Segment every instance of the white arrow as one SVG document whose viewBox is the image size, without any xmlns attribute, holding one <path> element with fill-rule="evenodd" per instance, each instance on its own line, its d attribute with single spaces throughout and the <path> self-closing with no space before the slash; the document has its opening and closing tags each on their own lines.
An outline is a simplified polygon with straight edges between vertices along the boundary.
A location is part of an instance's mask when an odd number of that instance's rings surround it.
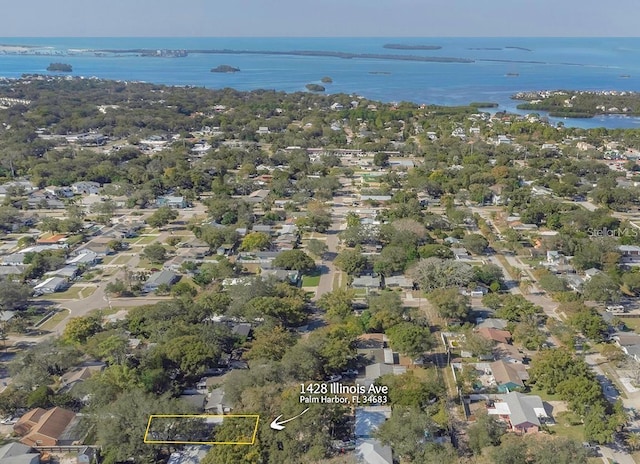
<svg viewBox="0 0 640 464">
<path fill-rule="evenodd" d="M 284 424 L 293 420 L 301 416 L 306 413 L 309 409 L 310 408 L 307 408 L 301 413 L 287 420 L 281 421 L 278 420 L 283 416 L 281 415 L 279 416 L 274 419 L 270 425 L 270 428 L 274 429 L 279 431 L 284 429 L 285 427 L 281 424 Z"/>
</svg>

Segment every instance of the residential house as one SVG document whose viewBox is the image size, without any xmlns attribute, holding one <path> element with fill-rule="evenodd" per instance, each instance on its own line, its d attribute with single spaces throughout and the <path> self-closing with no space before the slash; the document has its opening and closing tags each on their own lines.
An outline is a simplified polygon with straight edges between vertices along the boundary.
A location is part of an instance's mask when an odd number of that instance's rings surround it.
<svg viewBox="0 0 640 464">
<path fill-rule="evenodd" d="M 87 266 L 87 267 L 95 265 L 100 259 L 100 258 L 96 252 L 89 249 L 84 249 L 75 256 L 70 258 L 66 261 L 66 265 L 81 266 Z"/>
<path fill-rule="evenodd" d="M 352 288 L 360 288 L 365 289 L 368 291 L 375 290 L 379 290 L 382 285 L 381 278 L 372 276 L 360 276 L 354 278 L 351 284 Z"/>
<path fill-rule="evenodd" d="M 372 381 L 374 381 L 380 377 L 384 376 L 389 374 L 398 375 L 404 374 L 407 370 L 407 366 L 380 363 L 377 363 L 366 366 L 365 371 L 365 379 Z"/>
<path fill-rule="evenodd" d="M 100 184 L 96 182 L 88 181 L 81 181 L 72 184 L 71 189 L 74 194 L 89 195 L 93 194 L 94 195 L 99 193 L 100 189 Z"/>
<path fill-rule="evenodd" d="M 519 364 L 524 363 L 524 356 L 515 346 L 508 344 L 502 343 L 498 343 L 494 348 L 493 352 L 495 359 L 499 359 L 504 361 L 508 363 Z"/>
<path fill-rule="evenodd" d="M 220 388 L 213 389 L 210 393 L 205 405 L 205 409 L 206 413 L 211 414 L 228 414 L 232 411 L 232 406 L 230 402 L 225 399 L 225 394 L 224 390 L 221 386 Z"/>
<path fill-rule="evenodd" d="M 503 319 L 492 318 L 488 318 L 480 322 L 477 327 L 480 328 L 492 328 L 502 330 L 506 328 L 508 323 L 509 322 Z"/>
<path fill-rule="evenodd" d="M 154 273 L 149 276 L 148 280 L 144 283 L 143 288 L 143 292 L 151 292 L 156 290 L 162 285 L 171 285 L 175 283 L 180 277 L 174 272 L 170 270 L 163 270 Z"/>
<path fill-rule="evenodd" d="M 491 409 L 490 407 L 487 412 L 491 415 L 496 415 L 501 419 L 507 423 L 512 431 L 520 433 L 535 433 L 539 431 L 544 420 L 549 418 L 542 401 L 539 396 L 531 395 L 527 395 L 517 392 L 511 392 L 502 396 L 502 401 L 496 401 Z"/>
<path fill-rule="evenodd" d="M 70 390 L 77 384 L 86 380 L 96 373 L 102 371 L 106 366 L 106 364 L 99 362 L 94 362 L 92 363 L 84 363 L 80 366 L 74 368 L 62 375 L 60 381 L 61 386 L 60 391 L 65 392 Z"/>
<path fill-rule="evenodd" d="M 640 363 L 640 335 L 635 333 L 626 333 L 620 332 L 615 334 L 611 337 L 622 350 L 624 353 L 633 358 Z"/>
<path fill-rule="evenodd" d="M 176 451 L 171 454 L 167 463 L 168 464 L 200 464 L 209 451 L 210 447 L 205 445 L 197 446 L 193 446 L 192 445 L 183 447 L 180 451 Z"/>
<path fill-rule="evenodd" d="M 495 380 L 498 391 L 504 392 L 508 392 L 525 388 L 524 380 L 528 380 L 529 377 L 525 367 L 519 364 L 508 363 L 503 360 L 498 360 L 490 364 L 491 373 Z"/>
<path fill-rule="evenodd" d="M 297 286 L 301 284 L 302 278 L 300 271 L 295 270 L 273 269 L 263 269 L 260 275 L 263 279 L 267 279 L 271 277 L 275 278 L 276 280 L 286 282 L 292 285 Z"/>
<path fill-rule="evenodd" d="M 375 464 L 393 464 L 393 453 L 391 447 L 384 445 L 374 438 L 375 431 L 391 416 L 391 406 L 369 406 L 355 409 L 355 418 L 356 458 L 358 463 Z"/>
<path fill-rule="evenodd" d="M 585 271 L 584 272 L 585 276 L 584 277 L 584 281 L 588 281 L 589 280 L 596 275 L 601 274 L 599 273 L 603 272 L 596 268 L 590 268 Z"/>
<path fill-rule="evenodd" d="M 40 464 L 40 453 L 29 446 L 21 443 L 13 442 L 0 447 L 0 464 Z"/>
<path fill-rule="evenodd" d="M 268 225 L 265 225 L 255 224 L 252 229 L 252 232 L 257 232 L 262 233 L 268 235 L 275 235 L 275 231 L 272 226 Z"/>
<path fill-rule="evenodd" d="M 163 206 L 168 206 L 172 208 L 181 209 L 185 208 L 189 205 L 187 201 L 183 196 L 160 196 L 156 198 L 156 204 L 158 207 Z"/>
<path fill-rule="evenodd" d="M 386 288 L 399 288 L 407 290 L 413 289 L 415 285 L 412 279 L 410 279 L 403 275 L 398 276 L 389 276 L 384 278 L 384 284 Z"/>
<path fill-rule="evenodd" d="M 68 281 L 72 281 L 76 277 L 77 277 L 80 271 L 78 267 L 74 265 L 67 265 L 63 267 L 54 271 L 45 272 L 45 276 L 54 277 L 60 277 L 65 279 Z"/>
<path fill-rule="evenodd" d="M 246 201 L 253 204 L 261 203 L 266 199 L 270 192 L 270 190 L 266 189 L 260 189 L 250 193 L 250 194 L 242 198 Z"/>
<path fill-rule="evenodd" d="M 36 209 L 64 209 L 66 204 L 56 196 L 42 191 L 37 191 L 29 194 L 26 200 L 29 208 Z"/>
<path fill-rule="evenodd" d="M 570 274 L 563 277 L 568 287 L 577 292 L 581 292 L 584 284 L 585 280 L 579 276 L 574 274 Z"/>
<path fill-rule="evenodd" d="M 465 248 L 459 247 L 452 247 L 451 250 L 454 255 L 454 259 L 462 261 L 470 260 L 471 258 L 470 254 L 469 253 Z"/>
<path fill-rule="evenodd" d="M 252 327 L 251 324 L 247 323 L 236 323 L 232 328 L 232 334 L 236 335 L 244 339 L 249 339 L 252 331 Z"/>
<path fill-rule="evenodd" d="M 44 188 L 45 192 L 60 198 L 68 198 L 73 197 L 74 194 L 72 189 L 69 187 L 52 186 L 48 186 Z"/>
<path fill-rule="evenodd" d="M 385 334 L 381 333 L 367 333 L 369 334 L 364 334 L 358 337 L 356 341 L 356 349 L 361 350 L 365 350 L 382 349 L 387 346 L 388 338 Z M 364 355 L 369 354 L 363 352 Z M 359 350 L 358 353 L 362 353 Z"/>
<path fill-rule="evenodd" d="M 67 279 L 63 277 L 51 277 L 38 284 L 34 288 L 34 294 L 48 294 L 53 293 L 64 290 L 67 287 L 68 283 Z"/>
<path fill-rule="evenodd" d="M 263 251 L 261 252 L 239 252 L 236 262 L 240 264 L 257 264 L 263 269 L 270 268 L 273 261 L 280 253 L 279 251 L 275 252 Z"/>
<path fill-rule="evenodd" d="M 477 329 L 477 333 L 484 338 L 495 342 L 500 343 L 508 344 L 512 341 L 512 336 L 510 332 L 505 330 L 498 329 L 485 327 Z"/>
<path fill-rule="evenodd" d="M 68 429 L 72 427 L 76 416 L 74 412 L 59 407 L 55 407 L 48 410 L 40 408 L 33 409 L 24 414 L 13 427 L 15 433 L 21 437 L 20 442 L 28 446 L 55 446 L 67 444 Z"/>
<path fill-rule="evenodd" d="M 32 182 L 24 180 L 16 180 L 0 185 L 0 197 L 5 197 L 9 193 L 13 191 L 19 192 L 21 191 L 27 194 L 33 191 L 37 190 L 37 188 Z"/>
<path fill-rule="evenodd" d="M 618 248 L 621 254 L 621 263 L 634 263 L 640 261 L 640 246 L 630 245 L 620 245 Z"/>
<path fill-rule="evenodd" d="M 19 276 L 23 273 L 27 266 L 21 265 L 5 265 L 3 261 L 0 266 L 0 278 L 6 278 L 15 279 L 15 276 Z"/>
</svg>

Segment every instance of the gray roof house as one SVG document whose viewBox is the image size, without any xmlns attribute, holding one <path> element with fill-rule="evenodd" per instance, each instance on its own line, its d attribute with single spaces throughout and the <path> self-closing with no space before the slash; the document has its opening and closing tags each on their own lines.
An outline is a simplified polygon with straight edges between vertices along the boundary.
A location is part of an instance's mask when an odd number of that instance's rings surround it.
<svg viewBox="0 0 640 464">
<path fill-rule="evenodd" d="M 374 433 L 391 415 L 391 406 L 370 406 L 355 409 L 356 458 L 358 463 L 375 464 L 393 464 L 392 447 L 382 445 L 378 440 L 372 437 Z"/>
<path fill-rule="evenodd" d="M 5 445 L 0 448 L 0 464 L 40 464 L 40 454 L 28 446 L 21 443 L 14 442 Z"/>
<path fill-rule="evenodd" d="M 156 290 L 159 286 L 164 284 L 171 285 L 178 280 L 178 275 L 174 272 L 170 270 L 164 270 L 152 273 L 145 283 L 143 287 L 143 292 L 151 292 Z"/>
<path fill-rule="evenodd" d="M 205 405 L 205 411 L 210 414 L 227 414 L 231 412 L 232 408 L 231 404 L 225 400 L 225 393 L 223 388 L 217 388 L 212 390 L 207 401 Z"/>
<path fill-rule="evenodd" d="M 99 257 L 97 253 L 91 250 L 82 250 L 81 253 L 67 260 L 65 264 L 72 265 L 77 265 L 75 266 L 86 265 L 91 266 L 97 263 L 99 259 Z"/>
<path fill-rule="evenodd" d="M 414 287 L 414 283 L 412 279 L 410 279 L 403 275 L 397 276 L 389 276 L 384 278 L 385 287 L 392 288 L 396 288 L 411 289 Z"/>
<path fill-rule="evenodd" d="M 370 365 L 366 366 L 365 378 L 371 380 L 375 380 L 380 377 L 388 374 L 399 375 L 405 373 L 407 369 L 405 366 L 385 364 L 381 363 L 377 363 Z"/>
<path fill-rule="evenodd" d="M 493 408 L 488 409 L 488 413 L 492 415 L 497 415 L 502 419 L 509 423 L 512 430 L 525 433 L 536 432 L 540 429 L 541 423 L 540 418 L 549 418 L 540 396 L 531 395 L 527 395 L 517 392 L 512 392 L 504 395 L 502 402 L 496 401 Z"/>
<path fill-rule="evenodd" d="M 274 277 L 275 279 L 280 281 L 287 282 L 293 285 L 299 285 L 302 277 L 300 271 L 294 270 L 272 269 L 263 269 L 260 275 L 264 280 L 270 277 Z"/>
<path fill-rule="evenodd" d="M 67 285 L 67 279 L 63 277 L 51 277 L 38 284 L 34 288 L 34 292 L 42 294 L 47 293 L 54 293 L 63 290 Z"/>
<path fill-rule="evenodd" d="M 59 269 L 45 273 L 46 276 L 55 277 L 62 277 L 68 280 L 70 280 L 74 278 L 78 275 L 79 271 L 78 267 L 73 265 L 67 265 Z"/>
<path fill-rule="evenodd" d="M 381 289 L 381 281 L 380 277 L 366 276 L 362 276 L 358 277 L 355 277 L 352 282 L 351 286 L 354 288 L 377 289 Z"/>
</svg>

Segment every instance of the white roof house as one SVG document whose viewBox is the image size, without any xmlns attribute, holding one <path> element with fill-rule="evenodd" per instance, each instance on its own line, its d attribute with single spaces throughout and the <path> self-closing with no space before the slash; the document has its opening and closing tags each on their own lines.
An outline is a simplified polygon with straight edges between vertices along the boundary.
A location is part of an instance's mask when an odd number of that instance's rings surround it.
<svg viewBox="0 0 640 464">
<path fill-rule="evenodd" d="M 62 277 L 51 277 L 40 283 L 33 288 L 36 293 L 54 293 L 59 291 L 65 288 L 67 284 L 67 280 Z"/>
</svg>

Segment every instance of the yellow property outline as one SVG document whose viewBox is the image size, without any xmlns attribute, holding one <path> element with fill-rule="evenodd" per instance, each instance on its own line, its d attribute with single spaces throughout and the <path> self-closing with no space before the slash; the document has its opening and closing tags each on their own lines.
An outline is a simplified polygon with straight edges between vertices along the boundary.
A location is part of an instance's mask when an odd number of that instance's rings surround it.
<svg viewBox="0 0 640 464">
<path fill-rule="evenodd" d="M 259 422 L 259 415 L 233 414 L 228 414 L 224 415 L 218 414 L 157 414 L 153 415 L 150 415 L 147 427 L 144 435 L 143 442 L 146 444 L 183 444 L 206 445 L 252 445 L 255 443 Z M 230 418 L 250 418 L 255 419 L 255 425 L 252 437 L 251 442 L 200 442 L 178 441 L 168 441 L 148 440 L 147 437 L 148 436 L 153 418 L 213 418 L 211 417 Z"/>
</svg>

